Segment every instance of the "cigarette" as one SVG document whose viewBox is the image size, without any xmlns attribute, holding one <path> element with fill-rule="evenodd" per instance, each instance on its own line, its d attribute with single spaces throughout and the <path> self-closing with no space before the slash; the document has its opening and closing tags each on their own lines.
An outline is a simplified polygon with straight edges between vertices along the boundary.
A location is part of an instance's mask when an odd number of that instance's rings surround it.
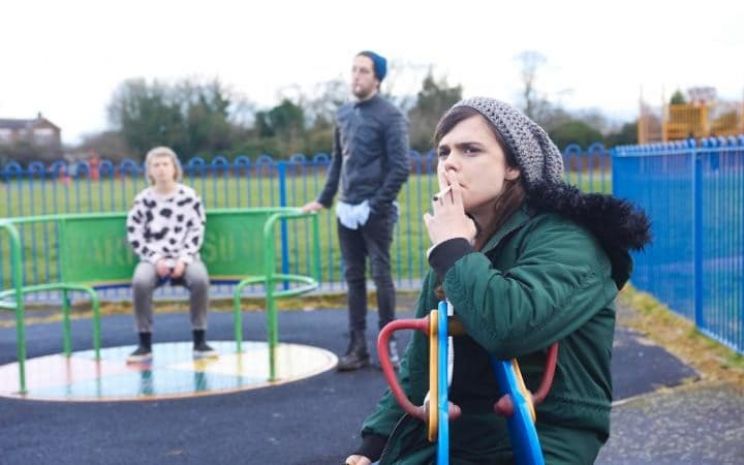
<svg viewBox="0 0 744 465">
<path fill-rule="evenodd" d="M 433 195 L 433 200 L 437 201 L 437 200 L 445 195 L 452 189 L 452 185 L 449 185 L 444 189 L 437 193 Z"/>
</svg>

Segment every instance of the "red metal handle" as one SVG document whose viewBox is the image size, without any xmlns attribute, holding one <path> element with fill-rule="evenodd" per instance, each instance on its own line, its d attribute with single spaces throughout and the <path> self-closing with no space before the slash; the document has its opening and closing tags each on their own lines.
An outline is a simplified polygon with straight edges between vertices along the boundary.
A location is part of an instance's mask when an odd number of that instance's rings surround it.
<svg viewBox="0 0 744 465">
<path fill-rule="evenodd" d="M 535 405 L 543 402 L 549 391 L 552 385 L 556 368 L 558 351 L 558 343 L 555 343 L 549 347 L 545 366 L 545 370 L 543 374 L 539 388 L 533 395 L 533 401 Z"/>
<path fill-rule="evenodd" d="M 425 422 L 428 421 L 427 405 L 415 406 L 408 398 L 399 383 L 390 359 L 389 350 L 389 340 L 395 332 L 401 330 L 417 330 L 427 335 L 429 331 L 429 316 L 418 319 L 407 319 L 395 320 L 387 324 L 379 333 L 377 344 L 377 348 L 383 373 L 394 397 L 403 410 L 409 414 Z M 556 368 L 558 351 L 558 342 L 549 347 L 544 371 L 539 388 L 532 396 L 532 405 L 537 405 L 544 401 L 552 385 Z M 504 416 L 511 416 L 513 412 L 510 396 L 504 396 L 493 406 L 497 413 Z M 460 322 L 455 319 L 450 319 L 449 323 L 450 331 L 456 335 L 465 334 Z M 459 414 L 459 407 L 450 404 L 450 418 L 456 418 Z"/>
<path fill-rule="evenodd" d="M 425 406 L 416 406 L 411 403 L 407 396 L 401 388 L 390 359 L 389 350 L 389 341 L 394 332 L 405 329 L 422 331 L 424 334 L 428 334 L 428 317 L 417 319 L 407 319 L 395 320 L 387 324 L 380 332 L 378 337 L 377 346 L 381 367 L 384 375 L 392 393 L 401 408 L 409 414 L 425 422 L 427 421 L 428 415 Z"/>
</svg>

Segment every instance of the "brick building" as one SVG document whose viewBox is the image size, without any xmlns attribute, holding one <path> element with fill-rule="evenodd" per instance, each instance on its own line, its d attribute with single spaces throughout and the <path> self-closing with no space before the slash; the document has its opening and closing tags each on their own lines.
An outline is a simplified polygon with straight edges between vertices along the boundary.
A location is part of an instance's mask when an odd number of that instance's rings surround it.
<svg viewBox="0 0 744 465">
<path fill-rule="evenodd" d="M 35 119 L 14 119 L 0 118 L 0 155 L 19 160 L 24 160 L 38 159 L 45 160 L 61 158 L 62 154 L 61 129 L 39 113 Z"/>
</svg>

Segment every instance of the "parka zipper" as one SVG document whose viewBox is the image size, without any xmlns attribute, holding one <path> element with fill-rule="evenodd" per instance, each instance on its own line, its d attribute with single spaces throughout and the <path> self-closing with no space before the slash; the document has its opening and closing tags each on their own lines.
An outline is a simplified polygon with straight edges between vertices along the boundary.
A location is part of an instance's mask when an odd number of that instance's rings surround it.
<svg viewBox="0 0 744 465">
<path fill-rule="evenodd" d="M 388 438 L 380 456 L 377 462 L 381 465 L 383 465 L 386 452 L 388 451 L 393 438 L 395 434 L 401 425 L 406 422 L 408 418 L 413 418 L 406 412 L 397 422 Z"/>
</svg>

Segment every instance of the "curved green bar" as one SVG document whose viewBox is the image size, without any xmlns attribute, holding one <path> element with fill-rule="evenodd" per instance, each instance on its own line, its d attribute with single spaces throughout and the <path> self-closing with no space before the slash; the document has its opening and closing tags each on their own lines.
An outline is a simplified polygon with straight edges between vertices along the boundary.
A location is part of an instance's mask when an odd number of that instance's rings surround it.
<svg viewBox="0 0 744 465">
<path fill-rule="evenodd" d="M 24 312 L 24 295 L 36 292 L 55 290 L 62 290 L 63 330 L 64 353 L 69 355 L 71 350 L 68 291 L 84 292 L 89 295 L 93 311 L 93 328 L 96 357 L 100 349 L 100 306 L 96 288 L 129 283 L 138 259 L 131 251 L 126 240 L 125 213 L 117 213 L 51 215 L 2 219 L 0 226 L 10 237 L 12 280 L 12 289 L 0 291 L 0 310 L 14 310 L 16 315 L 17 343 L 20 377 L 20 393 L 26 393 L 25 366 L 26 350 Z M 228 281 L 237 283 L 234 290 L 235 337 L 239 352 L 243 336 L 240 298 L 246 285 L 263 283 L 265 291 L 270 364 L 270 381 L 275 380 L 275 350 L 278 343 L 278 334 L 275 299 L 299 295 L 317 289 L 320 277 L 320 240 L 318 216 L 314 213 L 303 213 L 297 208 L 250 208 L 246 209 L 215 209 L 207 212 L 207 226 L 200 256 L 207 266 L 211 281 Z M 23 286 L 22 243 L 17 224 L 54 223 L 57 228 L 59 259 L 59 282 Z M 312 250 L 312 276 L 276 273 L 275 225 L 279 219 L 294 220 L 310 218 L 313 237 L 308 245 Z M 301 285 L 277 291 L 278 282 L 294 282 Z"/>
<path fill-rule="evenodd" d="M 75 291 L 87 293 L 90 297 L 93 314 L 93 340 L 96 359 L 100 359 L 100 348 L 101 344 L 100 333 L 100 301 L 95 289 L 89 286 L 73 284 L 59 283 L 46 284 L 25 286 L 21 288 L 21 303 L 23 300 L 23 296 L 31 293 L 55 290 L 63 290 L 63 346 L 65 355 L 69 357 L 72 351 L 71 346 L 70 305 L 67 296 L 67 291 Z M 18 300 L 17 289 L 11 289 L 0 292 L 0 300 L 10 297 L 14 297 Z M 21 319 L 23 316 L 21 311 Z"/>
<path fill-rule="evenodd" d="M 10 238 L 11 258 L 11 270 L 13 290 L 13 294 L 15 297 L 15 303 L 14 307 L 16 319 L 17 343 L 17 354 L 19 362 L 19 376 L 20 384 L 19 389 L 22 394 L 27 392 L 25 373 L 26 348 L 25 339 L 24 302 L 23 297 L 21 259 L 21 243 L 20 236 L 16 227 L 9 220 L 0 220 L 0 228 L 7 232 Z"/>
<path fill-rule="evenodd" d="M 298 295 L 308 292 L 317 288 L 320 277 L 319 223 L 316 213 L 303 213 L 296 209 L 288 209 L 284 211 L 274 211 L 267 217 L 262 229 L 263 234 L 264 270 L 263 276 L 251 276 L 240 281 L 234 291 L 234 303 L 235 335 L 238 353 L 242 351 L 241 343 L 243 339 L 242 330 L 242 313 L 240 309 L 240 298 L 244 287 L 250 284 L 255 284 L 263 282 L 266 296 L 267 330 L 269 349 L 269 365 L 270 381 L 276 380 L 276 349 L 278 342 L 278 331 L 276 299 Z M 274 239 L 274 229 L 278 220 L 283 219 L 293 220 L 311 217 L 312 225 L 313 263 L 314 277 L 310 277 L 276 273 L 274 269 L 276 260 L 276 247 Z M 276 290 L 277 282 L 302 282 L 304 286 L 280 291 Z"/>
</svg>

